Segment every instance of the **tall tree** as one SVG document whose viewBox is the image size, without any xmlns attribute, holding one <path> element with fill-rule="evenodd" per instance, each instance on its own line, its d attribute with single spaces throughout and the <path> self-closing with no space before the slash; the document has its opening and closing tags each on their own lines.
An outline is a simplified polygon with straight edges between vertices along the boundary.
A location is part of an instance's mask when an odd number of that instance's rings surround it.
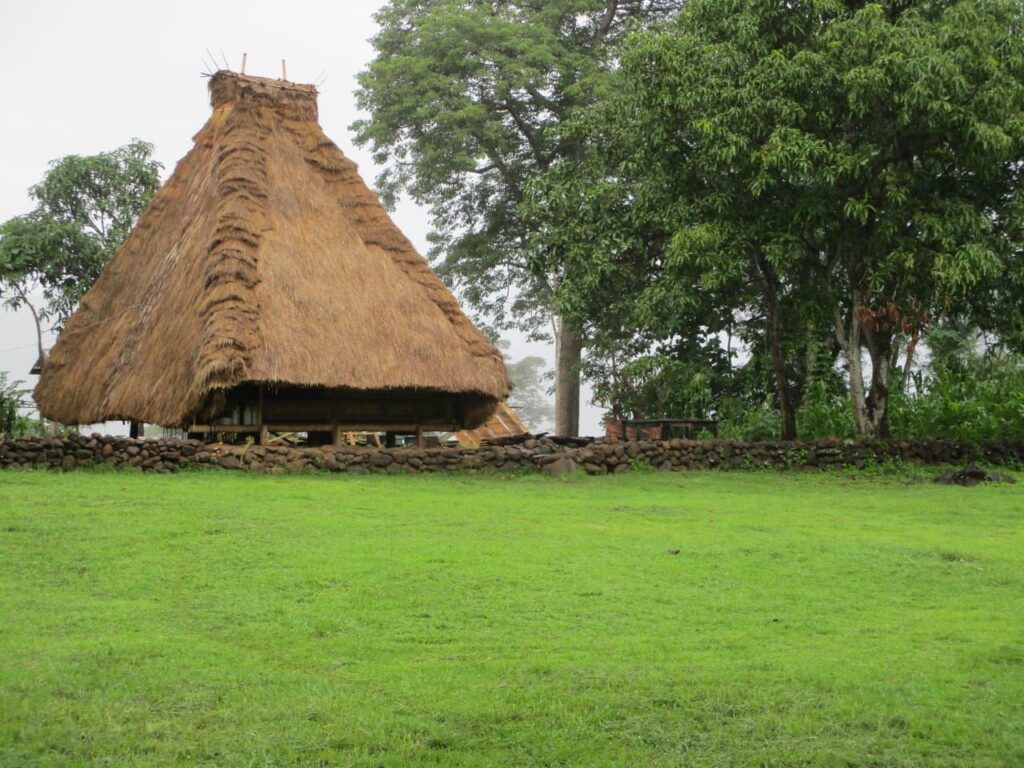
<svg viewBox="0 0 1024 768">
<path fill-rule="evenodd" d="M 694 62 L 681 55 L 649 66 L 637 49 L 646 39 L 635 36 L 625 48 L 626 73 L 606 100 L 566 127 L 569 136 L 583 135 L 578 143 L 587 148 L 583 163 L 561 163 L 531 185 L 530 212 L 544 224 L 537 236 L 539 251 L 566 264 L 560 300 L 572 313 L 626 324 L 649 345 L 661 344 L 700 355 L 684 362 L 710 371 L 715 357 L 699 353 L 699 345 L 679 341 L 722 334 L 741 338 L 770 361 L 775 401 L 781 415 L 783 438 L 796 438 L 791 376 L 784 359 L 786 314 L 797 301 L 794 288 L 803 282 L 795 275 L 787 235 L 779 232 L 788 216 L 785 200 L 761 198 L 748 185 L 752 160 L 736 147 L 739 142 L 766 130 L 758 112 L 762 97 L 754 82 L 725 95 L 712 78 L 713 62 Z M 695 125 L 708 111 L 738 104 L 749 111 L 730 122 L 727 130 L 695 131 Z"/>
<path fill-rule="evenodd" d="M 377 56 L 359 78 L 358 103 L 370 116 L 354 124 L 357 143 L 371 145 L 376 161 L 386 168 L 376 182 L 386 204 L 403 192 L 430 208 L 433 221 L 431 258 L 440 273 L 478 313 L 499 328 L 515 327 L 541 339 L 552 333 L 556 343 L 556 432 L 576 435 L 579 421 L 579 369 L 583 340 L 580 325 L 566 320 L 556 298 L 562 270 L 556 259 L 539 263 L 530 253 L 534 225 L 521 211 L 527 184 L 560 160 L 579 157 L 580 145 L 562 139 L 557 128 L 580 108 L 594 101 L 615 61 L 613 43 L 621 37 L 628 22 L 643 23 L 676 12 L 684 0 L 390 0 L 376 16 L 381 31 L 372 39 Z"/>
<path fill-rule="evenodd" d="M 158 187 L 161 164 L 152 159 L 153 145 L 136 140 L 113 151 L 91 156 L 72 155 L 52 162 L 42 181 L 30 189 L 30 195 L 36 202 L 35 210 L 0 224 L 0 300 L 10 308 L 28 308 L 35 319 L 40 358 L 45 356 L 42 334 L 42 321 L 49 320 L 56 328 L 60 328 L 130 231 L 139 215 Z M 42 294 L 42 304 L 35 297 L 37 292 Z"/>
<path fill-rule="evenodd" d="M 970 309 L 972 289 L 1000 283 L 1001 306 L 1019 315 L 1022 297 L 1005 295 L 1019 284 L 1024 143 L 1024 8 L 1017 0 L 891 0 L 873 4 L 828 0 L 780 3 L 763 0 L 692 0 L 669 29 L 643 32 L 630 39 L 624 58 L 622 96 L 615 119 L 603 126 L 618 149 L 618 165 L 594 177 L 599 187 L 612 181 L 625 191 L 618 196 L 642 225 L 654 219 L 661 246 L 655 249 L 615 248 L 595 259 L 582 248 L 571 249 L 581 268 L 569 271 L 562 290 L 590 292 L 594 277 L 581 278 L 589 261 L 611 277 L 621 262 L 645 263 L 648 284 L 636 300 L 674 294 L 683 303 L 700 290 L 716 290 L 740 305 L 754 295 L 762 310 L 781 403 L 789 365 L 776 330 L 791 313 L 826 316 L 847 364 L 851 402 L 861 435 L 887 434 L 888 394 L 903 338 L 913 342 L 923 327 L 949 311 Z M 587 201 L 594 193 L 587 187 L 567 199 Z M 622 225 L 594 223 L 606 232 Z M 591 244 L 602 236 L 587 232 Z M 664 302 L 666 313 L 679 304 Z"/>
</svg>

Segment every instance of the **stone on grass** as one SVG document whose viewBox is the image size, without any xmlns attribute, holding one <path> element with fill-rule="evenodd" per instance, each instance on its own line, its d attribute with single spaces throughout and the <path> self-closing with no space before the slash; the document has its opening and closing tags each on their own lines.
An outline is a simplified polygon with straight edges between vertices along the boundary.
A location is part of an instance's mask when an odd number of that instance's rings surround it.
<svg viewBox="0 0 1024 768">
<path fill-rule="evenodd" d="M 1018 481 L 1011 475 L 1005 473 L 985 470 L 972 463 L 959 470 L 953 470 L 943 473 L 936 477 L 934 482 L 939 484 L 958 485 L 969 487 L 984 483 L 1003 483 L 1014 484 Z"/>
</svg>

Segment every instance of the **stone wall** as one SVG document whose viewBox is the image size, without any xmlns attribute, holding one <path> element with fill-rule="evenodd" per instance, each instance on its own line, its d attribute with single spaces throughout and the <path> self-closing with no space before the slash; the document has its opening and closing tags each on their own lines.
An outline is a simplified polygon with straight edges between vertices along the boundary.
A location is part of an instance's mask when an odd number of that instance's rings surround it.
<svg viewBox="0 0 1024 768">
<path fill-rule="evenodd" d="M 663 470 L 769 468 L 787 469 L 843 467 L 862 467 L 883 462 L 901 461 L 919 464 L 961 464 L 972 460 L 998 465 L 1024 465 L 1024 440 L 998 443 L 949 440 L 900 440 L 756 442 L 671 440 L 618 442 L 601 440 L 582 447 L 567 447 L 545 438 L 526 441 L 521 445 L 483 448 L 379 449 L 348 447 L 309 448 L 207 445 L 197 441 L 165 439 L 137 439 L 95 435 L 85 436 L 29 438 L 0 441 L 0 468 L 47 468 L 66 470 L 99 466 L 133 468 L 161 473 L 197 466 L 273 473 L 313 470 L 359 474 L 376 473 L 407 474 L 447 471 L 540 471 L 555 475 L 580 468 L 589 474 L 621 473 L 644 464 Z"/>
</svg>

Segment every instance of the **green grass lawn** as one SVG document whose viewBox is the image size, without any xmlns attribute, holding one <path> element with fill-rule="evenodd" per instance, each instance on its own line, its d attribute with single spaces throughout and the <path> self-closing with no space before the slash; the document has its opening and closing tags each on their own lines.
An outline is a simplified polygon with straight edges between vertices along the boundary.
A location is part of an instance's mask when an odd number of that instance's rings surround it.
<svg viewBox="0 0 1024 768">
<path fill-rule="evenodd" d="M 257 476 L 210 472 L 163 476 L 105 473 L 0 472 L 0 765 L 439 766 L 1021 766 L 1024 758 L 1024 485 L 969 488 L 933 486 L 917 478 L 859 478 L 852 474 L 688 473 L 584 478 Z"/>
</svg>

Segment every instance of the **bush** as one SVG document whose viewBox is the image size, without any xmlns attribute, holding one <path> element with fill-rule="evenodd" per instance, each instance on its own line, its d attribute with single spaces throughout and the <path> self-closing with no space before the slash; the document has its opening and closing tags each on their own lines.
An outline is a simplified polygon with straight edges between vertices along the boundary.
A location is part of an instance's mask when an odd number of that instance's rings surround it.
<svg viewBox="0 0 1024 768">
<path fill-rule="evenodd" d="M 758 406 L 742 407 L 738 401 L 732 401 L 725 405 L 719 413 L 719 437 L 727 439 L 753 441 L 779 439 L 781 432 L 781 418 L 777 409 L 771 403 L 763 403 Z"/>
<path fill-rule="evenodd" d="M 830 437 L 847 438 L 854 437 L 857 432 L 852 405 L 848 396 L 831 392 L 823 381 L 816 381 L 809 384 L 805 392 L 804 401 L 796 413 L 797 435 L 802 438 L 825 438 Z"/>
<path fill-rule="evenodd" d="M 621 412 L 636 418 L 664 418 L 686 416 L 705 419 L 713 404 L 713 397 L 710 374 L 699 366 L 687 364 L 668 355 L 658 354 L 640 357 L 626 364 L 622 369 L 614 398 L 617 402 Z"/>
<path fill-rule="evenodd" d="M 33 422 L 22 413 L 22 409 L 29 407 L 28 390 L 23 388 L 23 382 L 19 380 L 9 381 L 7 372 L 0 372 L 0 435 L 8 435 L 19 437 L 32 432 L 34 428 Z"/>
<path fill-rule="evenodd" d="M 890 406 L 890 427 L 894 435 L 907 438 L 940 437 L 971 439 L 1024 439 L 1024 361 L 1020 357 L 1009 356 L 985 359 L 977 358 L 955 367 L 943 369 L 922 380 L 922 393 L 914 397 L 901 395 L 894 398 Z"/>
<path fill-rule="evenodd" d="M 973 356 L 918 377 L 916 394 L 893 393 L 889 410 L 890 432 L 895 437 L 915 439 L 928 437 L 976 440 L 1024 440 L 1024 359 L 1018 356 L 990 357 Z M 855 438 L 857 433 L 851 402 L 846 394 L 833 392 L 822 382 L 813 382 L 808 385 L 802 404 L 795 415 L 800 438 Z M 739 400 L 730 400 L 719 411 L 720 435 L 725 438 L 743 440 L 777 439 L 781 433 L 779 415 L 773 404 L 752 405 Z"/>
</svg>

